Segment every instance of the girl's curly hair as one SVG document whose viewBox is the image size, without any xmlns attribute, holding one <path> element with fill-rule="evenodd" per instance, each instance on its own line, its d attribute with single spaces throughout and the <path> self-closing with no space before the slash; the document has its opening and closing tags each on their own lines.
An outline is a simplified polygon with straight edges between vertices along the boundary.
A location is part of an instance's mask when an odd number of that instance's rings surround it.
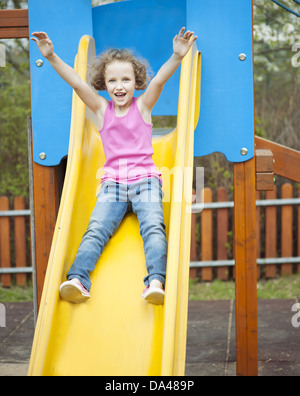
<svg viewBox="0 0 300 396">
<path fill-rule="evenodd" d="M 126 62 L 130 62 L 133 66 L 136 82 L 136 90 L 144 90 L 151 78 L 150 75 L 149 63 L 145 60 L 140 58 L 139 59 L 130 51 L 126 49 L 109 49 L 101 54 L 98 60 L 92 65 L 91 70 L 91 85 L 98 91 L 102 91 L 106 90 L 105 78 L 105 74 L 107 66 L 111 63 L 115 61 Z"/>
</svg>

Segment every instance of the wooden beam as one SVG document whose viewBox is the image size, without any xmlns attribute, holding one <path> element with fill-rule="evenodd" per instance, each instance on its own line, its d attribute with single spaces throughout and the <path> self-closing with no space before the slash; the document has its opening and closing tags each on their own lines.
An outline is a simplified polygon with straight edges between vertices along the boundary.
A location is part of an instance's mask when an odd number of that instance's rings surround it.
<svg viewBox="0 0 300 396">
<path fill-rule="evenodd" d="M 29 38 L 29 27 L 28 14 L 28 10 L 0 10 L 0 39 L 19 38 Z"/>
<path fill-rule="evenodd" d="M 56 167 L 46 167 L 33 162 L 33 175 L 34 197 L 35 223 L 35 234 L 36 256 L 36 268 L 37 286 L 38 306 L 41 299 L 45 276 L 55 227 L 59 204 L 59 194 L 57 172 Z"/>
<path fill-rule="evenodd" d="M 256 199 L 255 176 L 255 158 L 243 163 L 234 163 L 234 199 L 235 203 L 234 212 L 234 225 L 235 235 L 234 239 L 235 261 L 236 293 L 236 345 L 237 375 L 248 376 L 258 376 L 258 355 L 257 332 L 257 283 L 256 248 Z"/>
<path fill-rule="evenodd" d="M 271 150 L 259 149 L 255 149 L 256 165 L 256 191 L 272 191 L 274 188 L 274 158 L 273 154 Z"/>
<path fill-rule="evenodd" d="M 299 173 L 300 165 L 300 152 L 296 150 L 287 147 L 273 142 L 256 136 L 255 141 L 256 149 L 264 149 L 271 150 L 274 156 L 274 173 L 278 175 L 289 179 L 295 181 L 299 183 L 300 181 L 300 171 Z"/>
</svg>

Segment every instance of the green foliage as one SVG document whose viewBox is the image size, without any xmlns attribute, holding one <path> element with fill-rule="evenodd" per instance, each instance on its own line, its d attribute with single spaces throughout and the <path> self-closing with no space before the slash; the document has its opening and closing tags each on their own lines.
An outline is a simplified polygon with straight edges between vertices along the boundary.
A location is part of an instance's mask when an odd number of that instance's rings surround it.
<svg viewBox="0 0 300 396">
<path fill-rule="evenodd" d="M 262 127 L 262 122 L 260 118 L 259 117 L 255 117 L 255 135 L 260 137 L 265 138 L 265 132 L 263 128 Z"/>
<path fill-rule="evenodd" d="M 282 9 L 270 1 L 260 0 L 254 0 L 254 53 L 255 101 L 255 134 L 300 151 L 300 136 L 299 132 L 300 118 L 300 68 L 295 59 L 295 54 L 299 62 L 300 44 L 300 19 Z M 195 166 L 205 166 L 205 185 L 214 189 L 218 187 L 226 187 L 228 199 L 232 199 L 232 167 L 222 155 L 214 154 L 209 156 L 195 159 Z M 277 188 L 283 182 L 277 178 Z"/>
<path fill-rule="evenodd" d="M 12 48 L 7 45 L 8 61 L 6 67 L 0 69 L 0 106 L 1 110 L 0 117 L 0 168 L 1 172 L 0 185 L 0 195 L 8 195 L 9 197 L 18 196 L 28 197 L 28 163 L 27 128 L 27 118 L 30 114 L 30 92 L 29 69 L 29 62 L 27 58 L 27 54 L 15 44 Z M 14 59 L 14 64 L 9 62 L 10 57 Z"/>
<path fill-rule="evenodd" d="M 18 287 L 14 286 L 10 288 L 4 288 L 0 286 L 0 299 L 1 303 L 25 302 L 27 302 L 33 301 L 33 291 L 32 286 L 28 287 Z"/>
<path fill-rule="evenodd" d="M 270 1 L 254 0 L 254 20 L 255 84 L 256 118 L 256 134 L 300 151 L 299 131 L 300 113 L 298 104 L 300 99 L 300 77 L 298 64 L 295 60 L 300 48 L 300 19 L 282 9 Z"/>
<path fill-rule="evenodd" d="M 0 0 L 0 9 L 19 9 L 28 8 L 28 0 Z"/>
<path fill-rule="evenodd" d="M 293 299 L 299 295 L 300 281 L 300 275 L 294 275 L 287 277 L 281 277 L 277 279 L 259 280 L 257 284 L 257 293 L 258 299 Z M 221 300 L 228 300 L 235 299 L 235 282 L 231 281 L 225 282 L 218 280 L 211 282 L 198 282 L 198 280 L 190 280 L 189 296 L 189 300 L 200 300 L 204 301 Z"/>
</svg>

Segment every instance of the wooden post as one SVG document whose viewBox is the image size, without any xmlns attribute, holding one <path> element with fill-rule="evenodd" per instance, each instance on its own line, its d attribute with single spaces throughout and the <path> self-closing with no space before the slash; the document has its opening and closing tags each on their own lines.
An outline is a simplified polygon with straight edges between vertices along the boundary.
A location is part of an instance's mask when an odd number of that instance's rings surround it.
<svg viewBox="0 0 300 396">
<path fill-rule="evenodd" d="M 213 241 L 213 217 L 211 209 L 206 209 L 202 212 L 201 225 L 201 245 L 202 261 L 211 261 L 213 258 L 213 249 L 212 245 Z M 201 279 L 204 281 L 212 281 L 213 277 L 212 267 L 202 267 Z M 204 188 L 204 202 L 208 203 L 212 202 L 212 190 L 209 188 Z"/>
<path fill-rule="evenodd" d="M 256 209 L 256 247 L 257 253 L 256 257 L 259 258 L 261 258 L 261 234 L 260 225 L 261 209 L 262 208 L 258 207 Z M 261 275 L 261 269 L 258 265 L 257 267 L 257 279 L 259 279 Z M 256 200 L 260 200 L 261 198 L 261 193 L 260 191 L 256 191 Z"/>
<path fill-rule="evenodd" d="M 234 215 L 235 239 L 234 237 L 235 257 L 236 299 L 236 345 L 237 375 L 250 376 L 258 375 L 257 327 L 257 288 L 256 284 L 257 280 L 256 255 L 256 209 L 255 162 L 255 157 L 247 162 L 234 164 L 234 200 L 235 202 Z"/>
<path fill-rule="evenodd" d="M 16 258 L 16 267 L 22 267 L 22 268 L 26 267 L 26 233 L 25 216 L 16 216 L 14 219 L 15 242 Z M 14 197 L 14 210 L 25 210 L 25 202 L 24 197 Z M 26 286 L 27 281 L 27 277 L 25 273 L 20 273 L 16 275 L 16 282 L 17 286 Z"/>
<path fill-rule="evenodd" d="M 270 206 L 266 207 L 265 232 L 266 237 L 265 244 L 265 258 L 277 258 L 277 210 L 276 206 Z M 277 273 L 276 264 L 270 264 L 266 266 L 266 278 L 275 278 Z M 275 186 L 273 191 L 266 191 L 266 200 L 277 199 L 277 189 Z"/>
<path fill-rule="evenodd" d="M 274 157 L 272 151 L 270 150 L 257 149 L 255 153 L 256 161 L 256 191 L 272 191 L 274 188 Z"/>
<path fill-rule="evenodd" d="M 228 238 L 228 227 L 229 217 L 227 207 L 222 209 L 218 209 L 217 214 L 217 260 L 227 260 L 228 258 L 227 248 Z M 228 280 L 229 274 L 229 270 L 227 266 L 222 266 L 217 268 L 217 278 L 224 281 Z M 227 202 L 227 195 L 225 187 L 219 187 L 217 193 L 217 202 Z"/>
<path fill-rule="evenodd" d="M 59 175 L 58 167 L 45 167 L 34 162 L 33 157 L 31 120 L 29 117 L 28 122 L 29 156 L 30 156 L 30 171 L 31 195 L 31 203 L 34 207 L 34 235 L 32 235 L 34 242 L 35 252 L 33 253 L 35 257 L 35 274 L 34 285 L 36 285 L 34 292 L 36 296 L 37 307 L 40 304 L 46 271 L 54 232 L 59 205 L 60 196 Z"/>
<path fill-rule="evenodd" d="M 41 298 L 44 282 L 54 231 L 59 205 L 59 195 L 57 171 L 55 167 L 45 167 L 33 162 L 33 176 L 34 198 L 35 228 L 36 263 L 37 294 L 38 304 L 39 306 Z"/>
<path fill-rule="evenodd" d="M 11 266 L 10 238 L 10 222 L 9 217 L 0 217 L 0 264 L 2 268 L 10 268 Z M 0 211 L 9 211 L 9 198 L 3 195 L 0 199 Z M 1 278 L 1 282 L 3 287 L 11 287 L 11 274 L 2 274 Z"/>
<path fill-rule="evenodd" d="M 192 213 L 191 218 L 191 237 L 190 256 L 190 261 L 192 262 L 197 260 L 197 244 L 196 231 L 197 217 L 196 213 Z M 197 277 L 197 268 L 190 268 L 190 278 L 192 279 L 196 279 Z M 193 196 L 195 196 L 195 190 L 193 190 Z"/>
<path fill-rule="evenodd" d="M 293 257 L 293 209 L 292 205 L 283 205 L 281 212 L 281 257 Z M 281 198 L 284 199 L 288 199 L 293 198 L 293 185 L 289 183 L 285 183 L 282 187 L 282 191 Z M 288 276 L 292 275 L 293 271 L 293 264 L 289 263 L 286 263 L 281 265 L 281 276 Z"/>
</svg>

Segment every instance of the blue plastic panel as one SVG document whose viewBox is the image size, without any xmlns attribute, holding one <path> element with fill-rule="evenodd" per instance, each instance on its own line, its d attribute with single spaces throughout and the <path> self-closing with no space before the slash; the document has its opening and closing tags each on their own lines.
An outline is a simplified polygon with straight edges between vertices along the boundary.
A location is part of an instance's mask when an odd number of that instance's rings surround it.
<svg viewBox="0 0 300 396">
<path fill-rule="evenodd" d="M 68 154 L 72 99 L 72 90 L 55 72 L 47 60 L 42 57 L 35 43 L 31 41 L 30 49 L 31 71 L 32 114 L 33 132 L 33 149 L 34 161 L 40 164 L 50 166 L 59 164 L 62 158 Z M 80 38 L 85 34 L 92 35 L 92 17 L 91 2 L 87 0 L 29 0 L 29 22 L 30 36 L 33 31 L 46 31 L 53 42 L 56 53 L 73 68 Z M 36 66 L 36 59 L 43 59 L 45 64 L 41 67 Z M 43 152 L 47 155 L 46 160 L 41 160 L 38 155 Z"/>
<path fill-rule="evenodd" d="M 109 48 L 125 48 L 132 49 L 149 62 L 152 69 L 155 74 L 167 59 L 172 55 L 173 47 L 173 38 L 186 23 L 186 0 L 137 0 L 133 1 L 126 1 L 100 6 L 93 9 L 93 14 L 94 36 L 96 43 L 96 55 Z M 153 111 L 153 115 L 176 115 L 178 108 L 178 101 L 180 70 L 178 70 L 172 78 L 165 86 L 164 90 Z M 101 92 L 108 100 L 109 96 Z M 140 94 L 139 90 L 136 95 Z"/>
<path fill-rule="evenodd" d="M 202 54 L 202 70 L 201 109 L 199 123 L 195 135 L 195 156 L 202 156 L 217 152 L 223 153 L 230 162 L 244 162 L 254 156 L 254 109 L 252 31 L 252 0 L 187 0 L 187 12 L 188 28 L 196 30 L 198 37 L 198 47 Z M 248 56 L 244 62 L 239 59 L 240 53 L 244 53 Z M 240 152 L 242 148 L 247 148 L 248 154 L 244 157 Z"/>
<path fill-rule="evenodd" d="M 232 162 L 242 162 L 254 157 L 254 120 L 252 34 L 252 0 L 136 0 L 114 3 L 97 7 L 92 9 L 90 0 L 29 0 L 29 17 L 30 31 L 43 30 L 48 32 L 55 45 L 55 50 L 69 65 L 73 66 L 80 38 L 85 34 L 94 35 L 96 42 L 96 50 L 98 54 L 109 47 L 121 47 L 132 48 L 149 61 L 155 74 L 171 54 L 173 37 L 183 24 L 198 34 L 198 47 L 202 54 L 201 114 L 195 136 L 195 156 L 203 156 L 215 152 L 221 152 Z M 31 42 L 31 72 L 32 94 L 33 142 L 34 159 L 37 163 L 48 166 L 58 165 L 68 151 L 71 112 L 72 90 L 56 73 L 47 61 L 39 68 L 35 65 L 36 60 L 42 58 L 35 43 Z M 177 115 L 179 79 L 179 70 L 166 85 L 165 89 L 154 110 L 153 115 Z M 242 148 L 247 148 L 249 153 L 243 157 L 240 152 Z M 242 62 L 239 58 L 240 53 L 245 53 L 248 57 Z M 43 152 L 47 154 L 46 160 L 41 160 L 38 155 Z"/>
</svg>

